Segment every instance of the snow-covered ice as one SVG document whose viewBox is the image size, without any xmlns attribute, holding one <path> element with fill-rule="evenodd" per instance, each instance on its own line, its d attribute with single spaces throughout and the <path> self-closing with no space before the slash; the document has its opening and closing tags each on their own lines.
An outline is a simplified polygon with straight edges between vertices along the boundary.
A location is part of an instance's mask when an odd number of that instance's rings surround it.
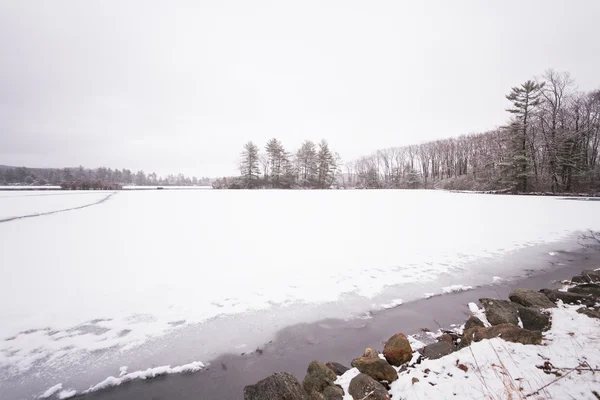
<svg viewBox="0 0 600 400">
<path fill-rule="evenodd" d="M 471 290 L 474 288 L 471 286 L 456 284 L 458 285 L 453 285 L 447 286 L 442 288 L 442 292 L 443 294 L 447 294 L 455 292 L 459 292 L 464 291 Z"/>
<path fill-rule="evenodd" d="M 572 238 L 576 232 L 600 228 L 599 202 L 575 202 L 546 197 L 475 195 L 430 191 L 225 191 L 205 190 L 120 191 L 105 202 L 77 210 L 0 223 L 0 381 L 25 376 L 32 367 L 45 371 L 46 387 L 63 380 L 59 371 L 79 361 L 90 371 L 97 365 L 88 359 L 101 350 L 118 349 L 122 354 L 170 334 L 176 341 L 179 330 L 226 315 L 237 315 L 283 308 L 331 304 L 338 314 L 319 314 L 325 307 L 311 308 L 309 312 L 280 313 L 266 325 L 255 319 L 255 328 L 244 330 L 248 336 L 265 334 L 289 324 L 325 317 L 367 315 L 372 304 L 392 304 L 396 298 L 411 302 L 426 293 L 440 293 L 490 282 L 490 276 L 510 277 L 522 273 L 517 262 L 501 267 L 488 261 L 512 251 Z M 10 192 L 0 192 L 0 216 L 14 216 L 72 208 L 98 201 L 108 192 Z M 206 343 L 214 351 L 217 342 L 229 349 L 242 342 L 254 345 L 252 338 L 235 337 L 215 334 L 213 343 Z M 115 358 L 113 366 L 104 358 L 104 367 L 116 370 L 125 363 L 138 369 L 144 366 Z M 151 357 L 152 349 L 145 348 L 144 355 L 152 366 L 162 362 Z M 185 362 L 190 360 L 165 360 L 161 363 Z"/>
<path fill-rule="evenodd" d="M 0 191 L 0 221 L 12 218 L 52 212 L 80 207 L 86 205 L 95 203 L 107 197 L 112 192 L 98 191 Z"/>
<path fill-rule="evenodd" d="M 43 393 L 39 396 L 40 399 L 44 399 L 48 398 L 52 396 L 58 392 L 62 390 L 62 384 L 60 383 L 49 388 Z"/>
</svg>

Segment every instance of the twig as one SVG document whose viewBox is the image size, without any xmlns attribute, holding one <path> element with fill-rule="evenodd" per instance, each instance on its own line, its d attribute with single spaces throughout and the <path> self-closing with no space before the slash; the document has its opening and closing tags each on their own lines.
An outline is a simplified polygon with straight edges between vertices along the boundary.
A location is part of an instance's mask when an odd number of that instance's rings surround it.
<svg viewBox="0 0 600 400">
<path fill-rule="evenodd" d="M 571 370 L 565 374 L 555 379 L 542 387 L 536 391 L 529 394 L 525 396 L 526 398 L 529 397 L 539 394 L 539 392 L 543 390 L 547 387 L 560 380 L 566 377 L 570 374 L 576 370 L 577 369 L 573 369 Z M 578 368 L 582 366 L 583 364 L 578 367 Z"/>
</svg>

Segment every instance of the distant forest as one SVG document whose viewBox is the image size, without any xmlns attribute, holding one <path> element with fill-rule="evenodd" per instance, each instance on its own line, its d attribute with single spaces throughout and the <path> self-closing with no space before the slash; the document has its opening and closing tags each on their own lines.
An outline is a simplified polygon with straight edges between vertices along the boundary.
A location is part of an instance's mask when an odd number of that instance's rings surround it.
<svg viewBox="0 0 600 400">
<path fill-rule="evenodd" d="M 113 185 L 185 186 L 198 185 L 210 186 L 210 178 L 187 177 L 181 174 L 161 177 L 154 172 L 147 174 L 143 171 L 133 172 L 127 169 L 120 170 L 107 168 L 87 169 L 82 167 L 57 169 L 53 168 L 33 168 L 0 166 L 0 185 L 61 185 L 67 188 L 92 188 L 109 187 Z"/>
<path fill-rule="evenodd" d="M 354 161 L 343 164 L 335 153 L 331 153 L 325 140 L 317 146 L 308 140 L 297 153 L 288 153 L 277 139 L 269 140 L 263 153 L 252 141 L 245 144 L 240 161 L 240 176 L 220 179 L 212 183 L 215 188 L 326 188 L 332 187 L 355 188 L 434 188 L 464 190 L 497 190 L 509 192 L 600 192 L 600 90 L 585 92 L 578 91 L 569 73 L 549 70 L 541 78 L 529 80 L 509 90 L 506 95 L 508 119 L 505 125 L 490 131 L 407 146 L 383 149 Z"/>
</svg>

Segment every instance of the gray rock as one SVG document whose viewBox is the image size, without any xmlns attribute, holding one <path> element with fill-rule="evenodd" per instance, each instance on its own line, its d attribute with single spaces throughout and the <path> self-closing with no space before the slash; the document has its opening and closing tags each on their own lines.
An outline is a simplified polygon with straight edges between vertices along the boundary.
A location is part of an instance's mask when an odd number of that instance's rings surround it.
<svg viewBox="0 0 600 400">
<path fill-rule="evenodd" d="M 517 288 L 512 291 L 509 296 L 509 299 L 514 302 L 526 307 L 552 308 L 556 307 L 556 304 L 549 300 L 549 298 L 542 293 L 529 289 Z"/>
<path fill-rule="evenodd" d="M 499 300 L 487 298 L 483 298 L 479 300 L 485 310 L 486 316 L 491 325 L 493 326 L 507 323 L 517 325 L 518 323 L 518 306 L 514 303 L 504 300 Z"/>
<path fill-rule="evenodd" d="M 392 382 L 398 379 L 397 371 L 385 360 L 379 358 L 361 357 L 353 360 L 351 365 L 356 368 L 362 373 L 367 375 L 376 380 Z"/>
<path fill-rule="evenodd" d="M 577 283 L 585 283 L 600 282 L 600 271 L 588 270 L 584 270 L 581 274 L 572 278 L 572 282 Z"/>
<path fill-rule="evenodd" d="M 323 394 L 324 400 L 343 400 L 344 392 L 342 388 L 338 386 L 329 386 L 324 390 Z"/>
<path fill-rule="evenodd" d="M 311 361 L 307 370 L 307 374 L 304 379 L 302 385 L 306 393 L 310 394 L 314 391 L 322 394 L 326 387 L 334 385 L 334 382 L 337 378 L 336 374 L 322 362 L 314 360 L 316 361 Z"/>
<path fill-rule="evenodd" d="M 550 326 L 550 318 L 546 315 L 539 311 L 539 307 L 519 307 L 518 312 L 519 317 L 523 324 L 523 328 L 528 330 L 539 331 L 547 330 Z"/>
<path fill-rule="evenodd" d="M 591 318 L 595 318 L 600 319 L 600 308 L 596 307 L 597 308 L 585 308 L 585 307 L 577 310 L 577 312 L 585 315 Z"/>
<path fill-rule="evenodd" d="M 592 283 L 588 283 L 586 284 L 582 284 L 568 289 L 568 293 L 569 292 L 586 295 L 591 295 L 597 298 L 600 298 L 600 285 Z"/>
<path fill-rule="evenodd" d="M 276 399 L 295 400 L 308 400 L 308 398 L 297 379 L 293 375 L 283 372 L 285 373 L 276 373 L 262 380 L 255 384 L 244 387 L 244 400 L 272 400 Z"/>
<path fill-rule="evenodd" d="M 379 354 L 378 351 L 377 351 L 372 348 L 366 348 L 365 352 L 363 353 L 363 357 L 375 358 L 379 358 Z"/>
<path fill-rule="evenodd" d="M 465 332 L 463 337 L 467 345 L 473 342 L 478 342 L 484 339 L 490 339 L 498 337 L 506 341 L 511 342 L 525 344 L 541 344 L 542 339 L 542 335 L 540 331 L 530 331 L 511 324 L 506 323 L 490 327 L 482 328 L 472 328 Z"/>
<path fill-rule="evenodd" d="M 445 341 L 441 341 L 436 343 L 430 344 L 424 347 L 419 352 L 424 356 L 430 359 L 438 359 L 444 356 L 453 353 L 454 349 L 452 345 Z"/>
<path fill-rule="evenodd" d="M 484 323 L 477 317 L 473 316 L 470 316 L 468 320 L 466 321 L 465 325 L 464 330 L 470 329 L 476 327 L 485 327 Z"/>
<path fill-rule="evenodd" d="M 378 382 L 369 376 L 362 373 L 352 379 L 349 386 L 349 393 L 354 400 L 389 400 L 391 399 L 386 389 Z"/>
<path fill-rule="evenodd" d="M 340 376 L 344 374 L 345 372 L 349 370 L 349 368 L 339 363 L 330 361 L 326 363 L 326 366 L 332 370 L 336 375 Z"/>
<path fill-rule="evenodd" d="M 565 292 L 557 290 L 545 289 L 541 289 L 540 292 L 544 293 L 551 301 L 556 302 L 561 299 L 564 303 L 571 304 L 575 304 L 592 305 L 595 303 L 594 298 L 587 295 L 569 292 Z"/>
</svg>

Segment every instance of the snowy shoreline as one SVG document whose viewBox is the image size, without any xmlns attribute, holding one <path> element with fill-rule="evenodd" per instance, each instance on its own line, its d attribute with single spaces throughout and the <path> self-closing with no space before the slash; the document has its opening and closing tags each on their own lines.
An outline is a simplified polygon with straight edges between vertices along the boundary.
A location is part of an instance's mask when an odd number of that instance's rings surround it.
<svg viewBox="0 0 600 400">
<path fill-rule="evenodd" d="M 510 301 L 484 298 L 478 300 L 484 308 L 479 308 L 474 302 L 469 303 L 470 317 L 465 324 L 449 331 L 440 329 L 434 337 L 434 342 L 426 344 L 398 332 L 385 342 L 382 353 L 372 348 L 367 348 L 362 357 L 354 358 L 351 369 L 336 362 L 311 361 L 302 383 L 288 373 L 276 373 L 244 389 L 244 400 L 263 400 L 282 397 L 292 400 L 372 400 L 441 398 L 529 398 L 560 399 L 569 397 L 594 400 L 600 397 L 600 354 L 598 350 L 600 343 L 600 268 L 585 271 L 562 284 L 561 289 L 513 289 L 509 295 Z"/>
</svg>

